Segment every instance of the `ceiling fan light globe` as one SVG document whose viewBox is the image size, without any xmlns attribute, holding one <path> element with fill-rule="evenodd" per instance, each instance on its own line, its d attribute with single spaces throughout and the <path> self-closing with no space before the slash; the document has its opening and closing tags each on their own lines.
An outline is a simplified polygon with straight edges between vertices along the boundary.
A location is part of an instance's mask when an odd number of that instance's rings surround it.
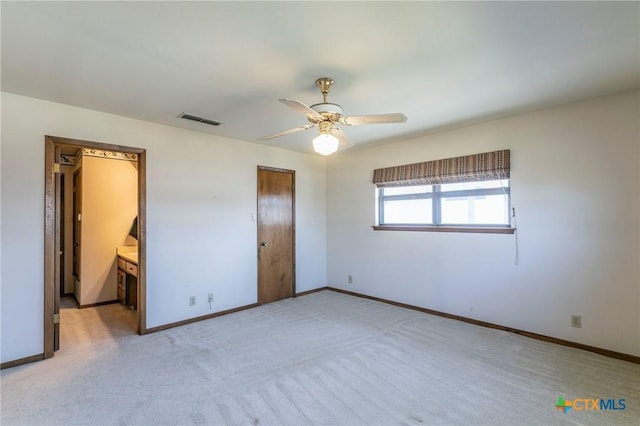
<svg viewBox="0 0 640 426">
<path fill-rule="evenodd" d="M 331 154 L 337 151 L 339 144 L 339 140 L 334 136 L 330 134 L 322 133 L 313 139 L 313 145 L 315 152 L 326 156 Z"/>
</svg>

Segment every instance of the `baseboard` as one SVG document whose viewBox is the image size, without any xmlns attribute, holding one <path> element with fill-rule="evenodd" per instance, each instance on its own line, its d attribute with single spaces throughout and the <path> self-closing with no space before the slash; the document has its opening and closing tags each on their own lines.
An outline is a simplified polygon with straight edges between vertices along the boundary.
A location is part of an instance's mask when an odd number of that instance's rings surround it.
<svg viewBox="0 0 640 426">
<path fill-rule="evenodd" d="M 247 305 L 215 313 L 197 317 L 184 320 L 159 326 L 150 328 L 140 334 L 147 334 L 156 332 L 176 327 L 221 316 L 226 315 L 259 306 L 260 305 L 257 303 Z M 293 296 L 296 297 L 303 296 L 309 294 L 325 290 L 328 288 L 326 287 L 319 288 L 297 293 Z"/>
<path fill-rule="evenodd" d="M 259 306 L 257 303 L 255 303 L 231 309 L 214 313 L 196 317 L 155 327 L 149 328 L 145 330 L 142 334 L 148 334 L 160 331 L 193 323 L 217 317 L 230 314 L 252 308 Z"/>
<path fill-rule="evenodd" d="M 229 314 L 252 308 L 259 306 L 260 305 L 257 303 L 247 305 L 215 313 L 197 317 L 184 320 L 159 326 L 150 328 L 140 334 L 147 334 L 156 332 L 193 323 Z M 298 297 L 325 290 L 328 288 L 326 287 L 322 287 L 302 292 L 296 293 L 293 297 Z"/>
<path fill-rule="evenodd" d="M 117 300 L 110 300 L 112 301 L 107 301 L 90 304 L 82 305 L 78 305 L 78 309 L 82 309 L 100 306 L 117 303 L 119 303 L 119 301 Z"/>
<path fill-rule="evenodd" d="M 39 354 L 19 359 L 6 362 L 0 364 L 0 369 L 5 369 L 14 367 L 42 360 L 44 359 L 44 353 Z"/>
<path fill-rule="evenodd" d="M 321 287 L 319 288 L 318 288 L 301 292 L 295 294 L 294 297 L 297 297 L 306 295 L 318 292 L 323 291 L 328 289 L 328 287 Z"/>
<path fill-rule="evenodd" d="M 500 330 L 509 332 L 538 340 L 575 348 L 634 363 L 640 364 L 640 357 L 610 350 L 552 337 L 514 328 L 447 313 L 393 301 L 385 299 L 327 286 L 327 289 L 336 292 L 380 302 L 433 315 L 456 320 L 476 325 Z"/>
</svg>

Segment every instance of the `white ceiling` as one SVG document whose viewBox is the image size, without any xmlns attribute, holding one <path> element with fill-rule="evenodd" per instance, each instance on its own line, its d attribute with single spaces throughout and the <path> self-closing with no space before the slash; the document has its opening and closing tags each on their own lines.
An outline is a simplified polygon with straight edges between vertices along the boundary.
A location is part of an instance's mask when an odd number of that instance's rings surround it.
<svg viewBox="0 0 640 426">
<path fill-rule="evenodd" d="M 1 86 L 4 91 L 257 143 L 256 138 L 308 123 L 304 116 L 278 102 L 281 97 L 297 99 L 308 105 L 322 101 L 321 95 L 314 83 L 318 77 L 331 76 L 335 81 L 328 101 L 341 104 L 347 115 L 403 112 L 408 122 L 344 128 L 356 147 L 387 142 L 640 86 L 640 3 L 636 2 L 254 2 L 1 2 Z M 317 131 L 313 129 L 261 143 L 311 153 L 311 140 Z M 223 123 L 217 128 L 176 118 L 182 111 Z"/>
</svg>

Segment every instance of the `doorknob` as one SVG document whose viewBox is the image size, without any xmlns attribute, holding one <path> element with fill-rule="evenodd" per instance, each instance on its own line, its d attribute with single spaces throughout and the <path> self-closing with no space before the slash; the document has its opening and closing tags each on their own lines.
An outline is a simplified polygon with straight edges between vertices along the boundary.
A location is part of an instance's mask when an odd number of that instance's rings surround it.
<svg viewBox="0 0 640 426">
<path fill-rule="evenodd" d="M 268 242 L 264 241 L 262 241 L 261 244 L 262 247 L 266 247 L 268 244 Z"/>
</svg>

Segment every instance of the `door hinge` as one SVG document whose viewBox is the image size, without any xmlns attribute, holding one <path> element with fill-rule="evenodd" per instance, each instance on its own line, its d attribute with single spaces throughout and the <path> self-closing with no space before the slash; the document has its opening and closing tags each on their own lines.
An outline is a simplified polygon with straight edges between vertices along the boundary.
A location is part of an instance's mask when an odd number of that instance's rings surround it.
<svg viewBox="0 0 640 426">
<path fill-rule="evenodd" d="M 56 173 L 60 173 L 60 163 L 54 163 L 53 166 L 53 172 Z"/>
<path fill-rule="evenodd" d="M 54 315 L 53 313 L 53 324 L 55 325 L 60 323 L 60 315 L 59 313 L 55 313 Z"/>
</svg>

